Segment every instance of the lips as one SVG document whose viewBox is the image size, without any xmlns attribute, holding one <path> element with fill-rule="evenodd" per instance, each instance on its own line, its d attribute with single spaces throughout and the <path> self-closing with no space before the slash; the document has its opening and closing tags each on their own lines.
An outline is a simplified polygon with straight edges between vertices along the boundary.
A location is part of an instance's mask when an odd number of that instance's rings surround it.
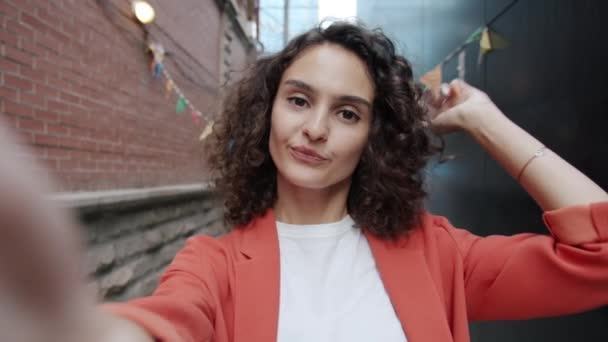
<svg viewBox="0 0 608 342">
<path fill-rule="evenodd" d="M 297 147 L 292 147 L 291 150 L 295 157 L 301 160 L 311 162 L 321 162 L 327 160 L 327 159 L 323 157 L 315 151 L 312 149 L 302 146 L 295 146 Z"/>
</svg>

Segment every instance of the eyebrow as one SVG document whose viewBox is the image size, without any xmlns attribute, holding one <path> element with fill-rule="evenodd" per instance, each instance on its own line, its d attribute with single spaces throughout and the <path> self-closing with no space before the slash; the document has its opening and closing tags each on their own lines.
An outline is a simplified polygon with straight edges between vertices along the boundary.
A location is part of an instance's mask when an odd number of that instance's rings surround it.
<svg viewBox="0 0 608 342">
<path fill-rule="evenodd" d="M 353 95 L 342 95 L 337 97 L 339 101 L 358 103 L 368 107 L 370 110 L 372 107 L 371 103 L 365 99 L 361 97 Z M 307 92 L 313 93 L 317 93 L 315 89 L 310 85 L 302 81 L 293 79 L 289 79 L 284 82 L 284 84 L 293 86 Z"/>
</svg>

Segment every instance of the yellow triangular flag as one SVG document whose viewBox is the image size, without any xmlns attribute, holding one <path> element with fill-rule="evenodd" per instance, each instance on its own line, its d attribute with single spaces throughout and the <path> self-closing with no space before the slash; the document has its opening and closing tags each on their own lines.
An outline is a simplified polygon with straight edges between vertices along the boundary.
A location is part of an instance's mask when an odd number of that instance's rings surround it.
<svg viewBox="0 0 608 342">
<path fill-rule="evenodd" d="M 503 49 L 509 46 L 509 42 L 497 33 L 493 31 L 489 31 L 490 40 L 492 48 L 495 49 Z"/>
<path fill-rule="evenodd" d="M 442 65 L 441 63 L 420 77 L 420 82 L 430 89 L 434 91 L 440 88 L 442 81 Z"/>
<path fill-rule="evenodd" d="M 488 28 L 486 26 L 483 31 L 480 40 L 480 52 L 483 56 L 489 52 L 493 49 Z"/>
<path fill-rule="evenodd" d="M 165 93 L 167 100 L 170 97 L 171 93 L 174 88 L 174 83 L 171 79 L 167 79 L 166 86 L 166 95 Z"/>
<path fill-rule="evenodd" d="M 480 54 L 484 55 L 490 52 L 495 49 L 502 49 L 507 47 L 509 43 L 502 36 L 486 27 L 483 31 L 480 40 Z"/>
<path fill-rule="evenodd" d="M 201 141 L 205 139 L 212 133 L 214 124 L 214 121 L 209 121 L 211 122 L 208 122 L 205 128 L 199 138 L 199 141 Z"/>
</svg>

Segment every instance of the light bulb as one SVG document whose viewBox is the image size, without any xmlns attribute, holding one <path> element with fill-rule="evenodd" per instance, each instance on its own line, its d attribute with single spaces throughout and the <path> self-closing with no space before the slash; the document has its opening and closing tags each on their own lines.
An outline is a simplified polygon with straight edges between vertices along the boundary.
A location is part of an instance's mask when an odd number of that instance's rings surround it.
<svg viewBox="0 0 608 342">
<path fill-rule="evenodd" d="M 155 13 L 154 9 L 147 1 L 139 0 L 133 0 L 132 3 L 132 9 L 137 19 L 143 24 L 147 24 L 153 21 L 155 17 Z"/>
</svg>

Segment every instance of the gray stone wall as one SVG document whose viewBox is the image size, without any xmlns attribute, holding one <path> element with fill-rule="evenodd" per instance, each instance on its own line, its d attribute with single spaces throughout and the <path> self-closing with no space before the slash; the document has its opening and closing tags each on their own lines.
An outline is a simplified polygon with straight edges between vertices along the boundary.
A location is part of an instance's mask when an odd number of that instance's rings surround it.
<svg viewBox="0 0 608 342">
<path fill-rule="evenodd" d="M 156 287 L 160 276 L 175 255 L 182 247 L 188 237 L 198 234 L 217 236 L 226 232 L 223 223 L 223 214 L 216 196 L 205 189 L 177 194 L 171 192 L 159 195 L 127 197 L 119 196 L 100 204 L 75 205 L 75 211 L 85 230 L 88 245 L 85 266 L 90 278 L 90 285 L 100 301 L 122 301 L 150 294 Z"/>
</svg>

